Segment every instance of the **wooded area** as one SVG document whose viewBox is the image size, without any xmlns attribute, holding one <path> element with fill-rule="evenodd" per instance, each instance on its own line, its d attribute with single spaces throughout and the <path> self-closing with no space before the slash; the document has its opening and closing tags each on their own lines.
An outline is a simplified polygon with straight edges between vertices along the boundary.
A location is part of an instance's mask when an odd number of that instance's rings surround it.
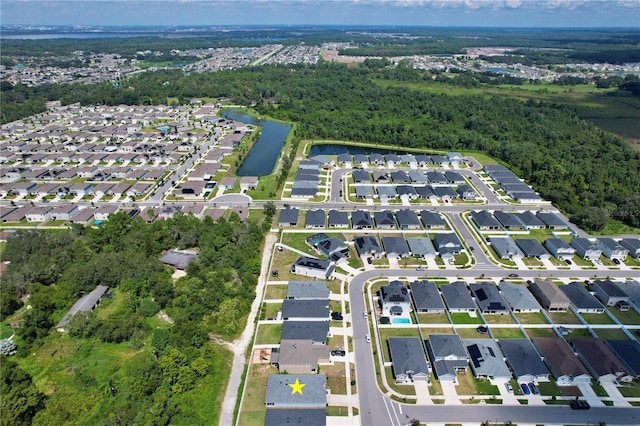
<svg viewBox="0 0 640 426">
<path fill-rule="evenodd" d="M 2 425 L 103 424 L 206 424 L 217 418 L 228 375 L 231 353 L 211 340 L 211 335 L 231 340 L 243 330 L 259 274 L 264 228 L 253 220 L 243 224 L 235 213 L 215 222 L 180 214 L 170 219 L 149 224 L 122 212 L 114 215 L 100 227 L 90 229 L 75 225 L 68 231 L 19 231 L 8 239 L 2 259 L 11 262 L 0 287 L 2 321 L 11 320 L 18 352 L 13 362 L 2 367 Z M 109 295 L 95 311 L 77 313 L 68 326 L 68 334 L 58 333 L 52 328 L 78 298 L 94 289 L 98 285 L 109 285 Z M 199 248 L 199 258 L 189 265 L 188 275 L 173 282 L 170 269 L 157 260 L 164 249 L 175 248 Z"/>
</svg>

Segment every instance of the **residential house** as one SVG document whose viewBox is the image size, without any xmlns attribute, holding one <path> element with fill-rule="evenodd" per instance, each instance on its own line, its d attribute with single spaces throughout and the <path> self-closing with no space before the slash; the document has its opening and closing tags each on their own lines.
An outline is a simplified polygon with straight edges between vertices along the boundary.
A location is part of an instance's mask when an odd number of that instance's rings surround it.
<svg viewBox="0 0 640 426">
<path fill-rule="evenodd" d="M 500 293 L 513 312 L 520 312 L 525 313 L 536 312 L 540 312 L 542 308 L 531 292 L 527 288 L 527 287 L 521 284 L 515 284 L 504 280 L 499 283 Z"/>
<path fill-rule="evenodd" d="M 403 202 L 407 202 L 411 200 L 415 200 L 418 199 L 418 195 L 413 185 L 398 185 L 394 188 L 397 194 Z"/>
<path fill-rule="evenodd" d="M 352 178 L 355 184 L 356 183 L 370 183 L 371 181 L 371 176 L 369 172 L 365 170 L 359 169 L 352 171 Z"/>
<path fill-rule="evenodd" d="M 602 254 L 606 257 L 612 260 L 617 259 L 620 261 L 624 261 L 628 254 L 628 250 L 618 243 L 615 239 L 608 237 L 601 237 L 596 239 L 596 246 L 602 250 Z"/>
<path fill-rule="evenodd" d="M 282 306 L 282 319 L 285 321 L 327 321 L 329 318 L 329 304 L 328 299 L 321 300 L 317 299 L 307 300 L 302 300 L 284 299 Z"/>
<path fill-rule="evenodd" d="M 381 239 L 382 243 L 385 253 L 388 258 L 401 258 L 408 257 L 410 253 L 409 247 L 404 237 L 398 236 L 383 236 Z"/>
<path fill-rule="evenodd" d="M 359 256 L 362 257 L 371 257 L 378 258 L 382 255 L 383 251 L 380 246 L 375 236 L 369 235 L 363 236 L 356 236 L 354 239 L 354 245 Z"/>
<path fill-rule="evenodd" d="M 396 229 L 397 225 L 393 214 L 390 210 L 383 211 L 374 211 L 374 217 L 376 228 L 381 229 Z"/>
<path fill-rule="evenodd" d="M 501 226 L 499 222 L 495 219 L 491 213 L 485 210 L 479 211 L 472 211 L 470 215 L 472 219 L 475 223 L 479 230 L 484 231 L 500 230 Z"/>
<path fill-rule="evenodd" d="M 460 185 L 458 184 L 462 184 L 466 183 L 464 178 L 460 173 L 452 171 L 446 171 L 445 170 L 444 175 L 447 180 L 449 184 Z"/>
<path fill-rule="evenodd" d="M 94 212 L 94 217 L 96 221 L 104 221 L 108 220 L 109 215 L 114 214 L 119 210 L 119 207 L 114 205 L 108 206 L 110 205 L 102 205 L 98 207 L 97 207 Z"/>
<path fill-rule="evenodd" d="M 429 334 L 427 342 L 427 349 L 429 357 L 432 363 L 436 378 L 441 382 L 457 382 L 457 372 L 462 371 L 466 371 L 468 363 L 468 356 L 460 338 L 457 334 Z"/>
<path fill-rule="evenodd" d="M 557 258 L 563 260 L 572 259 L 575 253 L 575 248 L 571 247 L 567 242 L 560 238 L 557 238 L 549 238 L 544 241 L 544 245 L 551 254 Z"/>
<path fill-rule="evenodd" d="M 316 345 L 326 345 L 330 332 L 329 323 L 328 319 L 324 321 L 309 321 L 305 320 L 301 321 L 290 320 L 282 322 L 281 340 L 311 340 L 312 343 Z"/>
<path fill-rule="evenodd" d="M 354 154 L 353 156 L 353 160 L 354 166 L 358 166 L 363 168 L 367 166 L 368 166 L 369 160 L 366 154 Z"/>
<path fill-rule="evenodd" d="M 349 257 L 349 249 L 346 243 L 342 240 L 336 237 L 330 237 L 325 239 L 318 242 L 316 246 L 317 251 L 326 257 L 330 260 L 336 262 L 340 259 L 345 259 Z"/>
<path fill-rule="evenodd" d="M 396 183 L 410 183 L 410 179 L 406 172 L 402 170 L 395 170 L 390 173 L 391 182 Z"/>
<path fill-rule="evenodd" d="M 351 154 L 347 153 L 339 153 L 337 157 L 338 164 L 346 165 L 351 164 L 352 160 L 352 158 Z"/>
<path fill-rule="evenodd" d="M 436 251 L 431 240 L 427 237 L 408 237 L 406 239 L 411 255 L 411 256 L 420 258 L 425 260 L 428 259 L 435 259 L 436 255 Z"/>
<path fill-rule="evenodd" d="M 374 187 L 378 198 L 385 202 L 395 199 L 398 195 L 394 186 L 388 185 L 381 185 Z"/>
<path fill-rule="evenodd" d="M 425 173 L 421 171 L 415 170 L 410 170 L 408 173 L 410 179 L 413 184 L 424 184 L 428 183 L 428 179 Z"/>
<path fill-rule="evenodd" d="M 495 284 L 491 282 L 482 282 L 478 283 L 473 283 L 468 286 L 475 298 L 475 300 L 479 307 L 483 315 L 493 314 L 498 314 L 503 315 L 509 313 L 509 309 Z"/>
<path fill-rule="evenodd" d="M 313 375 L 275 374 L 270 374 L 267 379 L 265 399 L 265 404 L 267 407 L 280 408 L 311 408 L 326 409 L 327 401 L 327 397 L 326 384 L 327 380 L 326 375 L 322 374 Z"/>
<path fill-rule="evenodd" d="M 440 186 L 438 187 L 434 187 L 433 189 L 437 197 L 441 199 L 443 202 L 448 203 L 455 199 L 459 198 L 459 194 L 450 186 Z"/>
<path fill-rule="evenodd" d="M 291 273 L 307 276 L 319 279 L 329 279 L 333 273 L 335 267 L 333 262 L 318 259 L 306 256 L 300 256 L 291 267 Z"/>
<path fill-rule="evenodd" d="M 603 305 L 592 295 L 582 283 L 578 282 L 572 282 L 570 283 L 559 287 L 568 298 L 570 300 L 572 309 L 577 313 L 596 313 L 601 314 L 605 312 Z"/>
<path fill-rule="evenodd" d="M 446 161 L 453 167 L 458 167 L 460 163 L 464 162 L 464 158 L 460 153 L 456 152 L 449 152 L 445 154 Z"/>
<path fill-rule="evenodd" d="M 640 344 L 637 340 L 607 340 L 605 343 L 609 349 L 613 352 L 625 368 L 628 373 L 637 379 L 640 378 Z"/>
<path fill-rule="evenodd" d="M 434 282 L 425 280 L 421 281 L 416 281 L 409 284 L 410 294 L 413 300 L 414 308 L 417 313 L 445 313 L 445 305 Z"/>
<path fill-rule="evenodd" d="M 569 309 L 571 302 L 564 293 L 560 290 L 559 286 L 549 280 L 543 279 L 535 279 L 533 282 L 529 281 L 528 284 L 531 292 L 544 308 L 552 312 L 564 312 Z"/>
<path fill-rule="evenodd" d="M 524 229 L 524 225 L 518 220 L 517 216 L 512 213 L 507 212 L 499 210 L 494 212 L 494 216 L 500 223 L 505 230 L 512 231 L 518 231 Z"/>
<path fill-rule="evenodd" d="M 514 213 L 520 222 L 524 225 L 527 230 L 536 229 L 540 229 L 545 228 L 545 224 L 533 213 L 529 211 L 518 213 Z"/>
<path fill-rule="evenodd" d="M 419 214 L 423 225 L 425 229 L 434 230 L 442 229 L 446 229 L 447 227 L 446 223 L 438 212 L 423 210 Z"/>
<path fill-rule="evenodd" d="M 546 228 L 555 230 L 564 229 L 568 229 L 568 224 L 563 220 L 556 214 L 552 212 L 544 212 L 540 211 L 536 213 L 537 217 L 545 224 Z"/>
<path fill-rule="evenodd" d="M 325 211 L 321 209 L 316 210 L 311 210 L 307 211 L 305 218 L 305 228 L 310 229 L 314 229 L 325 228 Z"/>
<path fill-rule="evenodd" d="M 328 218 L 328 228 L 349 228 L 349 217 L 347 212 L 340 211 L 333 209 L 329 211 Z"/>
<path fill-rule="evenodd" d="M 52 208 L 44 206 L 37 206 L 31 207 L 25 212 L 25 215 L 27 222 L 45 222 L 51 219 L 51 214 Z"/>
<path fill-rule="evenodd" d="M 63 205 L 58 205 L 53 208 L 49 213 L 51 220 L 60 220 L 69 221 L 76 212 L 78 212 L 78 206 L 75 204 L 61 204 Z"/>
<path fill-rule="evenodd" d="M 593 261 L 599 259 L 603 251 L 599 248 L 587 238 L 577 237 L 572 237 L 570 244 L 576 250 L 576 254 L 585 259 Z"/>
<path fill-rule="evenodd" d="M 297 409 L 273 408 L 267 408 L 266 411 L 264 426 L 300 425 L 311 426 L 327 426 L 326 413 L 326 408 L 307 409 L 309 408 Z"/>
<path fill-rule="evenodd" d="M 329 297 L 329 290 L 326 281 L 288 281 L 286 299 L 299 300 L 311 300 L 318 299 L 327 300 Z"/>
<path fill-rule="evenodd" d="M 520 238 L 515 240 L 516 245 L 520 248 L 523 253 L 525 257 L 531 258 L 546 259 L 550 259 L 550 254 L 538 240 L 534 238 Z"/>
<path fill-rule="evenodd" d="M 591 376 L 587 370 L 564 339 L 559 337 L 534 337 L 532 340 L 539 353 L 543 356 L 543 361 L 556 381 L 557 386 L 576 386 L 582 384 L 591 385 Z"/>
<path fill-rule="evenodd" d="M 448 258 L 453 258 L 453 256 L 458 254 L 461 252 L 462 248 L 461 242 L 455 233 L 439 233 L 434 235 L 434 245 L 439 254 L 443 259 Z"/>
<path fill-rule="evenodd" d="M 408 384 L 418 380 L 423 381 L 428 381 L 430 372 L 420 337 L 392 337 L 388 338 L 389 351 L 392 363 L 392 369 L 396 383 Z"/>
<path fill-rule="evenodd" d="M 456 189 L 457 194 L 458 194 L 461 199 L 467 201 L 471 201 L 476 199 L 477 195 L 476 191 L 470 186 L 468 185 L 459 185 Z"/>
<path fill-rule="evenodd" d="M 518 247 L 515 242 L 511 237 L 489 237 L 489 241 L 491 246 L 494 250 L 499 258 L 507 260 L 518 259 L 522 258 L 524 255 Z"/>
<path fill-rule="evenodd" d="M 297 226 L 299 215 L 299 210 L 296 208 L 286 208 L 280 210 L 280 213 L 278 222 L 278 226 L 288 226 L 293 227 Z"/>
<path fill-rule="evenodd" d="M 353 229 L 372 229 L 373 225 L 372 219 L 369 212 L 364 210 L 356 210 L 351 213 L 351 222 Z"/>
<path fill-rule="evenodd" d="M 572 348 L 591 374 L 594 379 L 601 383 L 629 382 L 633 381 L 633 377 L 604 342 L 600 339 L 588 338 L 572 338 L 568 341 Z"/>
<path fill-rule="evenodd" d="M 271 364 L 277 363 L 279 372 L 290 374 L 314 374 L 318 372 L 318 364 L 330 364 L 330 352 L 328 347 L 323 345 L 314 345 L 311 340 L 281 340 L 278 353 L 276 357 L 272 354 Z M 277 360 L 272 359 L 277 357 Z"/>
<path fill-rule="evenodd" d="M 608 280 L 596 280 L 590 283 L 591 290 L 600 301 L 607 306 L 615 306 L 622 310 L 628 310 L 631 299 L 628 294 L 623 291 L 621 287 Z"/>
<path fill-rule="evenodd" d="M 158 259 L 163 263 L 169 265 L 177 269 L 184 270 L 188 268 L 189 264 L 198 258 L 198 254 L 196 252 L 187 250 L 168 250 Z"/>
<path fill-rule="evenodd" d="M 428 179 L 432 186 L 435 186 L 448 185 L 448 181 L 442 173 L 435 171 L 428 171 L 426 174 Z"/>
<path fill-rule="evenodd" d="M 504 360 L 504 356 L 496 343 L 493 339 L 464 339 L 463 344 L 468 354 L 472 371 L 476 379 L 487 379 L 498 382 L 505 382 L 511 379 L 511 371 Z"/>
<path fill-rule="evenodd" d="M 473 313 L 477 311 L 478 307 L 473 300 L 466 284 L 461 281 L 457 281 L 450 284 L 440 285 L 440 291 L 447 307 L 450 313 L 458 313 L 462 312 Z"/>
<path fill-rule="evenodd" d="M 514 376 L 519 383 L 540 382 L 549 382 L 549 372 L 542 359 L 529 339 L 521 338 L 523 339 L 500 339 L 499 344 L 506 359 L 507 363 L 511 369 Z"/>
<path fill-rule="evenodd" d="M 382 310 L 381 316 L 394 317 L 402 317 L 409 318 L 411 310 L 411 302 L 408 290 L 401 281 L 393 281 L 386 285 L 381 286 L 379 291 L 380 295 L 380 302 Z"/>
<path fill-rule="evenodd" d="M 636 259 L 640 259 L 640 238 L 624 238 L 619 241 L 619 243 L 624 249 L 628 250 L 628 254 L 632 256 L 632 257 Z"/>
<path fill-rule="evenodd" d="M 80 298 L 56 325 L 56 330 L 60 332 L 67 332 L 68 330 L 67 324 L 71 321 L 73 316 L 79 312 L 88 312 L 93 310 L 99 303 L 102 297 L 108 292 L 109 288 L 108 286 L 98 285 L 94 290 Z"/>
<path fill-rule="evenodd" d="M 396 212 L 396 218 L 398 222 L 400 229 L 407 230 L 420 229 L 420 222 L 417 215 L 415 214 L 413 210 L 405 209 L 401 209 Z"/>
</svg>

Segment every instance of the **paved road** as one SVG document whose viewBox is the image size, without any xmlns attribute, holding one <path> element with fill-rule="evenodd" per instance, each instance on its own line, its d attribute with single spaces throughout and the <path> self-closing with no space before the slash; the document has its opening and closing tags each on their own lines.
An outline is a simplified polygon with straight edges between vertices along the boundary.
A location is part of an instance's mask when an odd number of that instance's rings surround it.
<svg viewBox="0 0 640 426">
<path fill-rule="evenodd" d="M 357 386 L 360 405 L 360 421 L 362 425 L 406 425 L 413 417 L 426 423 L 433 422 L 449 423 L 495 421 L 521 423 L 556 424 L 581 423 L 605 421 L 609 424 L 634 425 L 640 424 L 640 412 L 639 408 L 613 407 L 595 407 L 587 412 L 574 411 L 565 406 L 546 406 L 542 411 L 539 406 L 464 405 L 455 407 L 455 411 L 449 406 L 440 405 L 418 406 L 397 403 L 381 393 L 377 384 L 371 345 L 366 343 L 365 336 L 369 331 L 369 321 L 362 316 L 365 309 L 365 296 L 363 290 L 367 281 L 379 277 L 393 278 L 404 277 L 413 278 L 436 275 L 436 271 L 428 272 L 402 269 L 396 270 L 377 269 L 360 273 L 352 279 L 349 289 L 352 316 L 353 336 Z M 585 280 L 592 271 L 518 271 L 523 279 L 539 277 L 576 277 Z M 479 275 L 478 270 L 474 268 L 463 270 L 437 270 L 437 277 L 460 277 L 472 279 Z M 500 277 L 504 276 L 504 269 L 494 268 L 481 270 L 487 276 Z M 624 278 L 629 277 L 630 271 L 607 271 L 610 278 Z"/>
</svg>

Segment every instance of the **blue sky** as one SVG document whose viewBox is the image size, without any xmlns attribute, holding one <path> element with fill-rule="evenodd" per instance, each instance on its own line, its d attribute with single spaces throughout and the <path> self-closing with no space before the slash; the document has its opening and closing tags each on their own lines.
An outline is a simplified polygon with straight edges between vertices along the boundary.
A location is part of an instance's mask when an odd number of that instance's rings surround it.
<svg viewBox="0 0 640 426">
<path fill-rule="evenodd" d="M 640 28 L 640 0 L 173 0 L 169 1 L 145 0 L 0 0 L 0 24 L 66 25 L 302 25 L 321 25 L 325 24 L 342 25 L 396 25 L 526 27 L 631 27 Z"/>
</svg>

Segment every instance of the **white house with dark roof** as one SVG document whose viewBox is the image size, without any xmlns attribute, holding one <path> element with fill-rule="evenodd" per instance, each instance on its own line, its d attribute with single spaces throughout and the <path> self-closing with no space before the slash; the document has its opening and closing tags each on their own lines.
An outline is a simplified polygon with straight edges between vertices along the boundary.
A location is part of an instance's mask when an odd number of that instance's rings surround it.
<svg viewBox="0 0 640 426">
<path fill-rule="evenodd" d="M 291 273 L 307 276 L 319 279 L 329 279 L 333 273 L 335 266 L 332 262 L 301 255 L 291 267 Z"/>
<path fill-rule="evenodd" d="M 596 313 L 601 314 L 605 312 L 604 306 L 598 301 L 596 297 L 592 295 L 582 283 L 578 282 L 572 282 L 568 284 L 560 286 L 560 290 L 568 297 L 571 302 L 571 306 L 574 311 L 578 313 Z"/>
<path fill-rule="evenodd" d="M 570 244 L 576 250 L 576 254 L 583 258 L 587 260 L 594 260 L 599 259 L 603 251 L 598 247 L 590 240 L 586 238 L 580 237 L 572 237 Z"/>
<path fill-rule="evenodd" d="M 621 308 L 621 310 L 628 310 L 631 301 L 629 295 L 623 291 L 621 287 L 614 284 L 611 280 L 606 279 L 604 280 L 595 280 L 590 283 L 590 289 L 601 302 L 607 306 L 615 306 Z"/>
<path fill-rule="evenodd" d="M 543 357 L 543 361 L 555 379 L 558 386 L 576 386 L 582 384 L 590 385 L 592 377 L 565 340 L 559 337 L 533 337 L 532 341 L 538 351 Z"/>
<path fill-rule="evenodd" d="M 400 281 L 393 281 L 386 285 L 381 286 L 379 291 L 380 295 L 380 302 L 382 310 L 381 316 L 394 317 L 404 317 L 409 318 L 411 310 L 411 301 L 407 287 Z"/>
<path fill-rule="evenodd" d="M 371 257 L 378 258 L 382 256 L 383 251 L 378 242 L 375 236 L 371 235 L 365 235 L 363 236 L 356 236 L 354 239 L 354 245 L 359 256 L 362 257 Z"/>
<path fill-rule="evenodd" d="M 466 371 L 468 364 L 468 356 L 460 338 L 457 334 L 429 334 L 427 342 L 427 349 L 429 357 L 433 365 L 433 369 L 436 377 L 440 382 L 452 382 L 457 383 L 457 373 L 461 371 Z"/>
<path fill-rule="evenodd" d="M 428 381 L 430 372 L 429 368 L 420 337 L 396 337 L 392 336 L 388 338 L 389 351 L 392 363 L 392 369 L 396 383 L 408 384 L 418 380 L 423 381 Z"/>
<path fill-rule="evenodd" d="M 445 305 L 434 282 L 426 280 L 416 281 L 409 284 L 410 294 L 413 300 L 415 311 L 419 313 L 445 313 Z"/>
<path fill-rule="evenodd" d="M 515 284 L 504 280 L 499 283 L 499 288 L 502 296 L 513 312 L 540 312 L 542 309 L 539 303 L 527 288 L 527 287 L 521 284 Z"/>
<path fill-rule="evenodd" d="M 624 261 L 628 254 L 628 250 L 618 243 L 615 239 L 608 237 L 601 237 L 596 239 L 596 246 L 602 250 L 602 254 L 606 257 L 612 260 L 617 259 L 620 261 Z"/>
<path fill-rule="evenodd" d="M 554 256 L 559 259 L 563 260 L 572 259 L 575 253 L 575 248 L 571 247 L 567 242 L 560 238 L 555 237 L 549 238 L 544 241 L 544 245 L 549 252 Z"/>
<path fill-rule="evenodd" d="M 511 379 L 511 371 L 504 360 L 504 356 L 496 343 L 493 339 L 464 339 L 463 344 L 469 356 L 471 368 L 476 379 L 484 378 L 495 381 L 505 382 Z"/>
<path fill-rule="evenodd" d="M 333 209 L 329 211 L 328 218 L 328 228 L 349 228 L 349 217 L 347 212 L 340 211 Z"/>
<path fill-rule="evenodd" d="M 624 238 L 619 241 L 619 243 L 621 246 L 628 250 L 628 254 L 636 259 L 640 259 L 640 238 Z"/>
<path fill-rule="evenodd" d="M 509 313 L 509 309 L 507 305 L 499 291 L 497 286 L 492 282 L 481 282 L 469 284 L 469 287 L 483 315 L 495 314 L 504 315 Z"/>
<path fill-rule="evenodd" d="M 411 256 L 416 257 L 423 259 L 435 259 L 436 255 L 436 251 L 429 237 L 407 237 L 406 240 L 409 247 L 410 252 Z"/>
<path fill-rule="evenodd" d="M 523 338 L 521 339 L 500 339 L 499 344 L 506 359 L 507 363 L 511 369 L 514 376 L 519 383 L 540 382 L 548 382 L 550 373 L 543 361 L 542 358 L 533 345 L 528 339 Z"/>
<path fill-rule="evenodd" d="M 478 307 L 471 296 L 471 295 L 467 286 L 463 281 L 457 281 L 450 284 L 440 285 L 440 291 L 444 300 L 448 310 L 452 313 L 459 313 L 463 312 L 470 313 L 475 313 L 478 309 Z"/>
<path fill-rule="evenodd" d="M 494 250 L 500 259 L 518 259 L 523 258 L 524 254 L 515 243 L 515 241 L 510 237 L 489 237 L 489 241 L 491 246 Z"/>
</svg>

